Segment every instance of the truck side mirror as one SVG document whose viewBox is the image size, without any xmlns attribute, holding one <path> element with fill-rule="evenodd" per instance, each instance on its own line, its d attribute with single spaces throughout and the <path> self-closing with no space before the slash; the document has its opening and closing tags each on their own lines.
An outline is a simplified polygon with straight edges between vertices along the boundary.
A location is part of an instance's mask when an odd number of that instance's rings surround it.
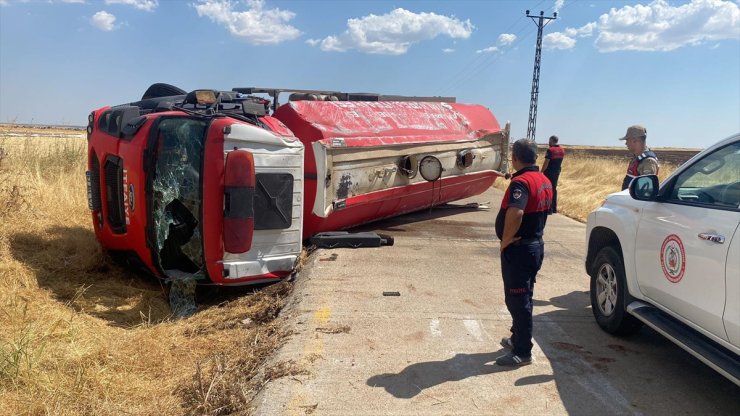
<svg viewBox="0 0 740 416">
<path fill-rule="evenodd" d="M 629 193 L 633 199 L 644 201 L 652 201 L 656 199 L 659 189 L 659 183 L 656 175 L 648 175 L 644 176 L 641 176 L 634 178 L 629 187 Z"/>
<path fill-rule="evenodd" d="M 239 254 L 249 251 L 252 243 L 254 227 L 254 211 L 255 171 L 254 159 L 252 153 L 244 150 L 233 150 L 226 155 L 224 175 L 224 215 L 223 230 L 224 248 L 226 252 Z"/>
</svg>

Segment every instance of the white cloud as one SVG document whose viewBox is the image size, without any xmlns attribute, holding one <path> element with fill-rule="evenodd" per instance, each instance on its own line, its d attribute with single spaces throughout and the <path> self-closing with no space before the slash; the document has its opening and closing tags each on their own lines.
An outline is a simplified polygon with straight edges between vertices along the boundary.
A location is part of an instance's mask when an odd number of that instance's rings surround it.
<svg viewBox="0 0 740 416">
<path fill-rule="evenodd" d="M 449 48 L 442 49 L 442 52 L 447 53 L 451 53 L 455 52 L 455 49 L 450 48 Z"/>
<path fill-rule="evenodd" d="M 570 49 L 576 46 L 576 37 L 588 37 L 592 36 L 593 32 L 597 27 L 596 22 L 591 22 L 579 28 L 567 28 L 562 32 L 555 32 L 548 34 L 543 37 L 543 47 L 546 49 Z"/>
<path fill-rule="evenodd" d="M 0 0 L 0 6 L 7 6 L 9 4 L 7 0 Z"/>
<path fill-rule="evenodd" d="M 564 34 L 569 37 L 588 37 L 592 36 L 593 32 L 597 28 L 597 24 L 595 22 L 591 22 L 579 28 L 565 28 Z"/>
<path fill-rule="evenodd" d="M 105 3 L 109 5 L 112 4 L 121 4 L 133 6 L 137 9 L 147 11 L 152 11 L 158 7 L 158 0 L 105 0 Z"/>
<path fill-rule="evenodd" d="M 515 34 L 500 34 L 498 38 L 498 44 L 502 46 L 510 45 L 512 43 L 518 38 Z"/>
<path fill-rule="evenodd" d="M 67 4 L 86 4 L 88 0 L 46 0 L 47 3 L 54 4 L 62 3 Z M 0 0 L 0 5 L 8 5 L 10 2 L 10 0 Z M 18 0 L 15 2 L 22 3 L 31 3 L 32 0 Z"/>
<path fill-rule="evenodd" d="M 565 0 L 556 0 L 554 7 L 554 12 L 560 12 L 560 9 L 563 7 Z"/>
<path fill-rule="evenodd" d="M 366 53 L 375 54 L 400 55 L 406 53 L 413 44 L 442 35 L 452 38 L 469 38 L 474 27 L 469 20 L 461 21 L 457 18 L 440 15 L 433 13 L 415 13 L 398 7 L 385 15 L 376 15 L 372 14 L 359 18 L 352 18 L 347 21 L 348 29 L 340 35 L 331 35 L 321 40 L 320 45 L 321 50 L 342 52 L 353 49 Z"/>
<path fill-rule="evenodd" d="M 561 50 L 573 48 L 576 44 L 576 40 L 560 32 L 556 32 L 545 35 L 542 40 L 542 44 L 545 49 L 561 49 Z"/>
<path fill-rule="evenodd" d="M 93 15 L 90 21 L 91 25 L 103 31 L 112 31 L 118 28 L 115 24 L 116 18 L 114 15 L 109 13 L 105 11 L 99 11 Z"/>
<path fill-rule="evenodd" d="M 594 45 L 601 52 L 613 52 L 626 50 L 641 51 L 668 51 L 687 46 L 693 46 L 728 39 L 740 39 L 740 6 L 733 1 L 717 0 L 692 0 L 688 3 L 674 7 L 664 0 L 656 0 L 646 5 L 641 4 L 625 6 L 619 9 L 612 8 L 609 12 L 601 15 L 597 21 L 589 23 L 579 28 L 568 28 L 563 31 L 549 34 L 550 40 L 548 44 L 551 48 L 567 49 L 562 46 L 574 47 L 577 38 L 591 36 L 595 31 L 597 35 Z"/>
<path fill-rule="evenodd" d="M 609 13 L 601 15 L 598 21 L 599 35 L 594 44 L 600 52 L 611 52 L 623 50 L 652 51 L 670 51 L 681 47 L 700 44 L 710 41 L 740 38 L 740 6 L 734 2 L 718 0 L 693 0 L 689 3 L 674 8 L 663 0 L 656 0 L 646 6 L 642 5 L 626 6 L 620 9 L 611 9 Z"/>
<path fill-rule="evenodd" d="M 347 50 L 347 48 L 343 47 L 339 39 L 334 36 L 329 36 L 319 42 L 320 48 L 324 51 L 330 51 L 343 52 Z"/>
<path fill-rule="evenodd" d="M 234 10 L 235 3 L 227 0 L 204 0 L 194 6 L 199 16 L 205 16 L 227 28 L 231 34 L 245 41 L 250 44 L 257 45 L 277 44 L 286 41 L 295 39 L 301 35 L 300 31 L 287 23 L 295 17 L 295 13 L 287 10 L 273 9 L 264 9 L 264 0 L 246 0 L 247 10 L 243 11 Z"/>
<path fill-rule="evenodd" d="M 492 47 L 483 48 L 485 49 L 476 50 L 476 53 L 491 53 L 495 52 L 499 50 L 499 48 L 495 46 L 490 46 Z"/>
<path fill-rule="evenodd" d="M 312 46 L 316 46 L 320 44 L 321 42 L 321 40 L 319 39 L 308 39 L 305 41 L 308 45 Z"/>
</svg>

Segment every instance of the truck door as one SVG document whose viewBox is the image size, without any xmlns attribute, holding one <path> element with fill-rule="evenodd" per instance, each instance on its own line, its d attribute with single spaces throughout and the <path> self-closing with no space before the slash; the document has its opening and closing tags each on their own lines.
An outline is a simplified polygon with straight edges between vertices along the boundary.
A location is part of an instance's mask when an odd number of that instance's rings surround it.
<svg viewBox="0 0 740 416">
<path fill-rule="evenodd" d="M 740 347 L 740 257 L 736 254 L 730 254 L 726 265 L 727 293 L 726 305 L 724 315 L 724 323 L 730 342 L 735 346 Z M 740 253 L 740 227 L 738 227 L 732 240 L 729 247 L 729 253 Z"/>
<path fill-rule="evenodd" d="M 635 245 L 636 271 L 641 291 L 655 303 L 672 311 L 716 336 L 728 340 L 728 335 L 723 320 L 727 298 L 726 274 L 731 272 L 727 267 L 730 244 L 740 222 L 740 142 L 735 142 L 706 155 L 684 168 L 661 188 L 659 200 L 645 205 L 638 228 Z M 733 278 L 737 279 L 737 268 Z"/>
</svg>

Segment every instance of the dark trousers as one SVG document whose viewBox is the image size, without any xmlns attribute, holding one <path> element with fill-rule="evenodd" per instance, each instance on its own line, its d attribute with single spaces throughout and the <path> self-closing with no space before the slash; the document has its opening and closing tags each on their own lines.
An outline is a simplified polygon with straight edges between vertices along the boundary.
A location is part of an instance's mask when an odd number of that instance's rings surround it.
<svg viewBox="0 0 740 416">
<path fill-rule="evenodd" d="M 532 348 L 532 315 L 533 305 L 532 301 L 534 285 L 537 273 L 541 267 L 544 256 L 544 243 L 540 242 L 508 246 L 501 254 L 502 273 L 505 293 L 505 302 L 512 318 L 512 333 L 513 353 L 521 357 L 530 357 Z"/>
<path fill-rule="evenodd" d="M 553 192 L 552 203 L 550 213 L 557 213 L 557 185 L 560 173 L 560 171 L 553 171 L 545 170 L 544 174 L 550 181 L 552 185 L 552 194 Z"/>
</svg>

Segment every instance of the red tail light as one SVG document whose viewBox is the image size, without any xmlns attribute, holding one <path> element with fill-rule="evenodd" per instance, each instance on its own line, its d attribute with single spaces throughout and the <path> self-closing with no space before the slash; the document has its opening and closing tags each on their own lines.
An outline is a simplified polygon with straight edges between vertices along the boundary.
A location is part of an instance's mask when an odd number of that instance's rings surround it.
<svg viewBox="0 0 740 416">
<path fill-rule="evenodd" d="M 233 150 L 226 155 L 224 185 L 224 247 L 225 251 L 232 253 L 243 253 L 250 250 L 252 243 L 254 224 L 254 207 L 255 173 L 254 159 L 252 153 L 242 150 Z"/>
</svg>

